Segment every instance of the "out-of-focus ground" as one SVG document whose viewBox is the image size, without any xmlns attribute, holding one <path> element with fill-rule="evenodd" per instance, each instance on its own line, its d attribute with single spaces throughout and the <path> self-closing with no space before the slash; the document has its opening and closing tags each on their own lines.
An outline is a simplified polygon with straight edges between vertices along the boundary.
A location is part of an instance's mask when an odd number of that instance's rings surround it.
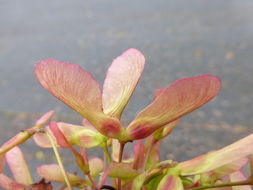
<svg viewBox="0 0 253 190">
<path fill-rule="evenodd" d="M 146 56 L 146 66 L 141 80 L 130 102 L 126 108 L 123 119 L 129 121 L 133 119 L 136 113 L 152 101 L 152 94 L 156 89 L 165 87 L 170 83 L 179 78 L 205 73 L 209 73 L 220 76 L 223 82 L 223 88 L 218 97 L 207 105 L 183 118 L 170 137 L 166 140 L 162 150 L 163 158 L 171 158 L 181 160 L 191 158 L 205 152 L 222 147 L 251 133 L 253 129 L 253 62 L 253 1 L 249 0 L 159 0 L 119 1 L 107 0 L 99 1 L 89 0 L 85 1 L 79 0 L 74 1 L 62 0 L 49 1 L 18 0 L 6 1 L 0 0 L 0 144 L 19 131 L 33 125 L 39 115 L 51 109 L 55 109 L 58 115 L 57 119 L 69 122 L 80 123 L 81 118 L 75 113 L 42 89 L 34 77 L 33 70 L 35 64 L 39 59 L 52 58 L 78 64 L 93 74 L 102 85 L 107 68 L 113 59 L 131 46 L 138 49 Z M 27 156 L 33 163 L 38 158 L 48 163 L 47 157 L 43 157 L 39 149 L 33 146 L 31 141 L 26 144 L 29 148 Z"/>
</svg>

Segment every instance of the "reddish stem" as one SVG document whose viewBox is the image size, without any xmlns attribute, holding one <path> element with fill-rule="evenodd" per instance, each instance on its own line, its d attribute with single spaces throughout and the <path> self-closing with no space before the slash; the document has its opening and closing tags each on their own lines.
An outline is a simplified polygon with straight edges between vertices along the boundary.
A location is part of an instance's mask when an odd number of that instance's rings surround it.
<svg viewBox="0 0 253 190">
<path fill-rule="evenodd" d="M 125 144 L 125 143 L 120 142 L 120 148 L 118 160 L 119 164 L 122 160 L 123 156 L 123 152 Z M 118 178 L 118 190 L 121 190 L 121 180 L 122 179 Z"/>
</svg>

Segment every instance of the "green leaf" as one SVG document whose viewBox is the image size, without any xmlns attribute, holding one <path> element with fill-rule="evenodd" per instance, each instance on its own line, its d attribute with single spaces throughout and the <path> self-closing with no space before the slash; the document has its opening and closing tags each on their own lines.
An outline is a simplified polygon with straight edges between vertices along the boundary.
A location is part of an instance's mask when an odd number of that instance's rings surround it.
<svg viewBox="0 0 253 190">
<path fill-rule="evenodd" d="M 147 174 L 146 172 L 144 173 L 143 173 L 137 176 L 133 181 L 132 185 L 131 190 L 141 190 L 141 188 L 142 188 L 146 178 Z"/>
<path fill-rule="evenodd" d="M 157 188 L 157 190 L 184 190 L 184 188 L 181 180 L 178 176 L 169 174 L 165 176 L 164 176 L 159 184 Z"/>
<path fill-rule="evenodd" d="M 136 170 L 135 170 L 131 167 L 131 163 L 122 163 L 112 162 L 110 166 L 109 167 L 109 172 L 108 176 L 114 178 L 119 178 L 125 180 L 129 180 L 135 178 L 138 174 L 139 176 L 139 172 Z"/>
<path fill-rule="evenodd" d="M 162 173 L 161 175 L 159 175 L 155 177 L 150 181 L 149 182 L 146 186 L 147 188 L 147 190 L 152 190 L 157 189 L 158 186 L 160 182 L 164 176 Z"/>
</svg>

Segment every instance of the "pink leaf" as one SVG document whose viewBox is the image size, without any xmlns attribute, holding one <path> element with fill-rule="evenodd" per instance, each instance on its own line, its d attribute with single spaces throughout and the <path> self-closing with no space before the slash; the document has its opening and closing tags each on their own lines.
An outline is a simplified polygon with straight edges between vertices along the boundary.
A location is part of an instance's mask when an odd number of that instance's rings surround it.
<svg viewBox="0 0 253 190">
<path fill-rule="evenodd" d="M 12 148 L 9 152 L 6 153 L 6 160 L 11 171 L 16 181 L 24 185 L 28 185 L 32 184 L 32 180 L 30 172 L 24 157 L 22 152 L 21 149 L 16 146 L 17 147 Z"/>
<path fill-rule="evenodd" d="M 52 121 L 51 121 L 49 125 L 50 130 L 52 131 L 56 139 L 58 145 L 59 145 L 64 148 L 70 148 L 71 146 L 70 144 L 64 135 L 59 128 L 56 122 Z"/>
<path fill-rule="evenodd" d="M 45 133 L 37 133 L 33 135 L 33 139 L 37 145 L 43 148 L 52 148 L 52 145 L 48 137 Z M 55 145 L 59 146 L 53 133 L 49 128 L 49 126 L 47 126 L 43 129 L 50 134 L 55 144 Z"/>
<path fill-rule="evenodd" d="M 253 148 L 249 148 L 253 146 L 253 134 L 250 135 L 234 143 L 219 150 L 208 153 L 187 161 L 179 163 L 177 167 L 181 171 L 180 175 L 194 175 L 196 174 L 208 172 L 218 168 L 227 164 L 231 163 L 248 156 L 249 155 L 253 153 Z"/>
<path fill-rule="evenodd" d="M 148 106 L 138 114 L 133 122 L 129 126 L 127 129 L 127 132 L 129 136 L 129 140 L 139 139 L 147 137 L 157 129 L 173 121 L 194 110 L 200 107 L 205 104 L 217 95 L 221 87 L 221 83 L 219 78 L 208 74 L 190 77 L 178 80 L 163 90 L 160 95 L 155 98 L 154 102 Z"/>
<path fill-rule="evenodd" d="M 98 131 L 106 136 L 116 138 L 122 138 L 122 132 L 123 128 L 117 118 L 113 118 L 104 114 L 102 110 L 102 96 L 100 91 L 98 82 L 87 72 L 77 65 L 63 62 L 51 59 L 40 61 L 40 62 L 36 64 L 35 71 L 36 76 L 41 85 L 53 95 L 60 100 L 69 106 L 74 110 L 84 117 L 89 120 L 92 124 Z"/>
<path fill-rule="evenodd" d="M 119 135 L 122 129 L 118 120 L 109 117 L 105 115 L 102 110 L 102 96 L 100 91 L 98 82 L 87 72 L 77 65 L 63 62 L 51 59 L 41 61 L 36 64 L 35 71 L 36 76 L 41 85 L 57 98 L 62 101 L 80 114 L 84 117 L 88 119 L 100 132 L 108 136 L 114 137 Z"/>
<path fill-rule="evenodd" d="M 82 115 L 87 118 L 94 117 L 91 116 L 92 112 L 97 113 L 102 113 L 101 104 L 101 93 L 99 87 L 99 85 L 91 75 L 77 65 L 63 62 L 51 59 L 40 61 L 40 62 L 36 64 L 35 71 L 36 76 L 41 85 L 57 98 L 65 103 Z"/>
<path fill-rule="evenodd" d="M 107 74 L 104 84 L 103 89 L 103 107 L 104 113 L 120 118 L 122 112 L 129 100 L 137 84 L 142 73 L 144 67 L 145 59 L 141 52 L 135 49 L 129 49 L 121 55 L 115 59 L 109 68 Z"/>
<path fill-rule="evenodd" d="M 37 167 L 37 171 L 40 176 L 50 181 L 58 182 L 63 183 L 65 183 L 64 176 L 63 176 L 61 171 L 58 165 L 56 164 L 50 164 L 48 165 L 43 165 L 39 167 Z M 76 185 L 85 182 L 80 177 L 74 174 L 66 172 L 69 180 L 72 185 Z"/>
<path fill-rule="evenodd" d="M 1 173 L 0 174 L 0 187 L 4 188 L 6 190 L 24 190 L 25 186 L 25 185 L 17 183 L 5 175 Z"/>
<path fill-rule="evenodd" d="M 46 113 L 36 121 L 36 125 L 43 125 L 47 123 L 52 117 L 55 112 L 56 111 L 52 110 Z"/>
<path fill-rule="evenodd" d="M 89 162 L 89 166 L 90 174 L 92 177 L 96 177 L 103 169 L 104 165 L 103 161 L 99 158 L 98 157 L 94 157 L 94 158 L 89 159 L 88 164 Z"/>
<path fill-rule="evenodd" d="M 238 172 L 235 172 L 231 174 L 230 174 L 229 178 L 230 176 L 230 181 L 233 182 L 237 182 L 247 180 L 247 176 L 246 178 L 245 175 L 240 171 L 236 171 Z M 232 190 L 252 190 L 250 185 L 246 185 L 242 186 L 236 186 L 232 187 Z"/>
</svg>

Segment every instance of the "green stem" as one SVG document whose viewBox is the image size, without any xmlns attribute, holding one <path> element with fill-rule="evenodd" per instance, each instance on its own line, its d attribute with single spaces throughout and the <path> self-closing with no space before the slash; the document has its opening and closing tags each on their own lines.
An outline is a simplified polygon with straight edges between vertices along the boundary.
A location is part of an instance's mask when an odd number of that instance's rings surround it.
<svg viewBox="0 0 253 190">
<path fill-rule="evenodd" d="M 200 190 L 209 189 L 216 188 L 225 187 L 238 186 L 251 185 L 251 180 L 244 180 L 246 181 L 234 182 L 228 183 L 218 184 L 206 185 L 201 187 L 197 187 L 188 189 L 189 190 Z"/>
<path fill-rule="evenodd" d="M 144 166 L 145 170 L 147 167 L 148 160 L 149 158 L 151 153 L 154 146 L 156 142 L 153 137 L 150 144 L 148 147 L 147 154 L 145 155 Z M 151 170 L 151 167 L 150 168 Z"/>
<path fill-rule="evenodd" d="M 124 148 L 125 146 L 125 142 L 121 143 L 123 142 L 120 142 L 120 148 L 118 160 L 119 163 L 122 162 Z M 121 190 L 121 180 L 122 179 L 118 178 L 118 188 L 116 189 Z"/>
<path fill-rule="evenodd" d="M 61 160 L 59 153 L 53 139 L 50 134 L 46 131 L 45 132 L 46 136 L 47 135 L 52 146 L 56 157 L 58 163 L 63 176 L 69 190 L 73 190 L 72 189 L 67 173 L 66 175 L 66 171 Z"/>
</svg>

